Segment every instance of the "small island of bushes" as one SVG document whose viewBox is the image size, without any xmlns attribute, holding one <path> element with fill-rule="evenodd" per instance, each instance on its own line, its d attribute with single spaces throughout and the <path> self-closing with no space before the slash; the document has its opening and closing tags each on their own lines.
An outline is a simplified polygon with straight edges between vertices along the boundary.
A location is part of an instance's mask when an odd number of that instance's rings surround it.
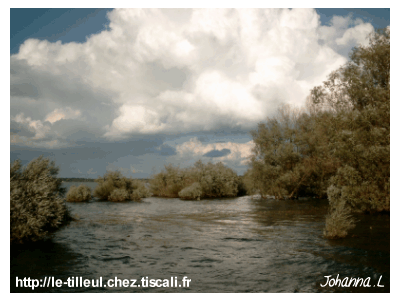
<svg viewBox="0 0 400 300">
<path fill-rule="evenodd" d="M 85 202 L 89 201 L 92 197 L 92 193 L 90 187 L 81 184 L 77 188 L 75 185 L 71 186 L 66 196 L 66 200 L 69 202 Z"/>
<path fill-rule="evenodd" d="M 113 172 L 107 172 L 104 176 L 99 178 L 95 180 L 98 184 L 94 191 L 94 196 L 102 200 L 106 200 L 114 202 L 130 201 L 137 201 L 150 196 L 151 195 L 149 191 L 144 184 L 140 181 L 135 179 L 124 177 L 120 171 L 115 171 Z"/>
<path fill-rule="evenodd" d="M 193 167 L 182 168 L 166 165 L 164 170 L 157 174 L 153 175 L 150 181 L 150 190 L 154 196 L 170 198 L 179 198 L 187 200 L 196 200 L 212 198 L 235 197 L 246 193 L 240 178 L 233 170 L 226 166 L 221 162 L 214 164 L 210 162 L 205 164 L 198 160 Z"/>
</svg>

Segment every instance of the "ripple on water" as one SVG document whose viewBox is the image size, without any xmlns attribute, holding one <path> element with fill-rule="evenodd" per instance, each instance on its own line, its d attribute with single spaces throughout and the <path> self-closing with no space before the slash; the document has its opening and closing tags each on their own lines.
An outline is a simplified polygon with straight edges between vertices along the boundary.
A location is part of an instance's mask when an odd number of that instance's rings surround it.
<svg viewBox="0 0 400 300">
<path fill-rule="evenodd" d="M 114 203 L 93 201 L 85 204 L 68 203 L 71 212 L 80 219 L 54 234 L 53 240 L 38 244 L 34 247 L 11 248 L 11 291 L 22 291 L 14 286 L 15 277 L 43 278 L 49 276 L 66 279 L 70 276 L 82 276 L 89 279 L 105 278 L 138 279 L 145 276 L 156 279 L 162 279 L 177 275 L 180 280 L 184 275 L 192 279 L 190 288 L 138 288 L 134 289 L 120 288 L 48 288 L 36 290 L 47 292 L 215 292 L 317 292 L 342 291 L 334 289 L 323 289 L 318 285 L 324 282 L 324 276 L 332 274 L 377 278 L 383 274 L 381 284 L 385 284 L 384 292 L 390 291 L 390 267 L 389 216 L 372 219 L 368 216 L 360 217 L 359 226 L 373 221 L 373 229 L 367 231 L 356 229 L 353 234 L 359 238 L 334 241 L 323 240 L 322 233 L 327 206 L 327 202 L 307 201 L 284 201 L 253 199 L 249 196 L 227 200 L 183 201 L 176 199 L 149 198 L 139 203 Z"/>
</svg>

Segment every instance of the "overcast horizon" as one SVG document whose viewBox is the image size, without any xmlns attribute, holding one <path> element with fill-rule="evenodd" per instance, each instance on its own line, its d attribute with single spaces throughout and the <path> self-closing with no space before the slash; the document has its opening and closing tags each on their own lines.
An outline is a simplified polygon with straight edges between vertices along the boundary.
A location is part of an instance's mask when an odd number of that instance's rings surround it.
<svg viewBox="0 0 400 300">
<path fill-rule="evenodd" d="M 241 175 L 245 172 L 253 144 L 249 131 L 274 113 L 279 104 L 287 104 L 302 107 L 311 89 L 323 83 L 330 72 L 337 69 L 348 61 L 349 52 L 355 46 L 368 44 L 367 35 L 375 29 L 390 26 L 390 9 L 11 9 L 10 52 L 10 160 L 20 159 L 24 164 L 41 155 L 53 159 L 60 168 L 59 177 L 97 178 L 107 171 L 120 170 L 126 175 L 136 178 L 147 178 L 154 172 L 160 172 L 165 163 L 188 167 L 201 158 L 204 163 L 221 161 Z"/>
</svg>

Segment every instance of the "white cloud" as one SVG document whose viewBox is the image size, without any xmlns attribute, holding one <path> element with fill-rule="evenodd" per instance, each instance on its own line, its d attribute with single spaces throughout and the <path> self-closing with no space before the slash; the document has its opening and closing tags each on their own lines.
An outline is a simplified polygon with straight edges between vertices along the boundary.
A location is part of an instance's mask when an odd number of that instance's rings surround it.
<svg viewBox="0 0 400 300">
<path fill-rule="evenodd" d="M 199 159 L 211 151 L 215 150 L 220 151 L 227 149 L 231 152 L 226 155 L 219 157 L 215 157 L 211 159 L 214 161 L 218 161 L 236 163 L 236 164 L 245 165 L 249 162 L 249 159 L 252 154 L 252 150 L 255 145 L 253 141 L 250 141 L 246 143 L 222 142 L 204 144 L 195 137 L 190 139 L 189 141 L 181 144 L 176 147 L 177 155 L 183 158 L 188 157 L 194 157 Z"/>
<path fill-rule="evenodd" d="M 325 43 L 330 48 L 346 57 L 347 57 L 351 49 L 359 44 L 364 45 L 368 45 L 368 37 L 369 33 L 373 32 L 373 26 L 369 23 L 364 23 L 361 19 L 357 19 L 353 20 L 350 15 L 345 17 L 341 16 L 333 16 L 330 23 L 330 26 L 322 26 L 318 28 L 319 35 L 319 39 Z"/>
<path fill-rule="evenodd" d="M 373 29 L 371 24 L 360 23 L 360 24 L 356 26 L 345 31 L 342 37 L 336 39 L 336 44 L 340 46 L 346 46 L 351 44 L 352 43 L 356 44 L 360 44 L 364 46 L 368 45 L 368 39 L 364 38 L 369 35 L 368 34 L 372 32 L 372 28 Z"/>
<path fill-rule="evenodd" d="M 120 139 L 136 134 L 149 134 L 191 132 L 203 130 L 210 131 L 225 127 L 231 127 L 248 130 L 274 112 L 277 105 L 281 103 L 303 104 L 311 88 L 322 83 L 330 72 L 346 62 L 347 51 L 358 43 L 363 44 L 367 41 L 365 37 L 372 29 L 372 25 L 346 17 L 333 17 L 329 26 L 320 26 L 318 13 L 312 9 L 191 9 L 180 10 L 150 9 L 116 9 L 107 14 L 110 20 L 109 29 L 90 36 L 85 43 L 53 43 L 31 39 L 24 42 L 19 52 L 11 57 L 11 110 L 19 113 L 23 110 L 27 116 L 19 120 L 35 133 L 35 139 L 51 136 L 57 128 L 59 136 L 61 120 L 80 120 L 83 115 L 88 118 L 87 123 L 79 123 L 88 128 L 99 127 L 98 133 L 109 139 Z M 23 103 L 29 103 L 31 112 L 24 111 Z"/>
<path fill-rule="evenodd" d="M 33 138 L 34 139 L 41 139 L 45 137 L 46 133 L 50 131 L 50 127 L 46 125 L 45 125 L 39 120 L 33 120 L 29 117 L 24 117 L 24 113 L 21 113 L 10 119 L 22 125 L 26 126 L 28 130 L 35 134 Z"/>
</svg>

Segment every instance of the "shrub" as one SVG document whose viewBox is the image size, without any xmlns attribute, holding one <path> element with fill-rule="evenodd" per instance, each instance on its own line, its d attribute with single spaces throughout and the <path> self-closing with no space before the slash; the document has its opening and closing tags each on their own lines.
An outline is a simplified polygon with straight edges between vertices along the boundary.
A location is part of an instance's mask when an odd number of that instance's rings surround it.
<svg viewBox="0 0 400 300">
<path fill-rule="evenodd" d="M 135 201 L 141 200 L 142 198 L 146 198 L 151 196 L 151 194 L 144 184 L 137 180 L 135 181 L 134 182 L 134 189 L 135 190 L 131 191 L 130 196 L 129 195 L 130 200 Z"/>
<path fill-rule="evenodd" d="M 350 208 L 345 206 L 344 202 L 340 202 L 343 203 L 335 208 L 331 208 L 329 213 L 326 218 L 326 222 L 325 226 L 324 235 L 328 239 L 343 238 L 347 236 L 349 230 L 353 229 L 355 226 L 355 222 L 350 213 L 351 212 Z"/>
<path fill-rule="evenodd" d="M 200 183 L 196 182 L 194 183 L 188 187 L 185 188 L 179 192 L 179 197 L 183 199 L 192 200 L 200 200 L 201 194 L 202 196 L 202 191 Z"/>
<path fill-rule="evenodd" d="M 21 162 L 19 160 L 12 162 L 10 170 L 10 237 L 11 243 L 23 243 L 41 240 L 43 239 L 66 223 L 70 218 L 64 199 L 65 189 L 61 187 L 61 180 L 56 177 L 59 170 L 53 162 L 40 156 L 29 163 L 26 168 L 22 168 Z"/>
<path fill-rule="evenodd" d="M 195 197 L 197 200 L 197 195 L 199 194 L 197 185 L 199 183 L 202 198 L 236 197 L 238 193 L 240 180 L 236 173 L 231 169 L 225 166 L 220 162 L 215 164 L 211 163 L 205 164 L 198 160 L 193 167 L 182 169 L 169 165 L 165 166 L 165 170 L 153 176 L 150 182 L 150 188 L 154 196 L 169 197 L 181 197 L 181 195 L 186 195 L 182 198 L 190 197 L 188 198 Z M 191 187 L 194 183 L 198 183 L 192 187 Z"/>
<path fill-rule="evenodd" d="M 330 205 L 330 209 L 329 213 L 326 218 L 326 224 L 324 232 L 324 236 L 330 239 L 339 238 L 343 238 L 347 236 L 349 230 L 355 228 L 355 222 L 351 215 L 351 210 L 347 202 L 343 197 L 341 189 L 333 185 L 328 188 L 328 197 Z"/>
<path fill-rule="evenodd" d="M 197 173 L 197 181 L 200 183 L 202 191 L 202 195 L 206 198 L 233 197 L 237 196 L 239 179 L 236 173 L 231 169 L 223 165 L 223 163 L 219 162 L 215 164 L 209 163 L 205 165 L 199 160 L 195 165 L 195 173 Z"/>
<path fill-rule="evenodd" d="M 129 178 L 124 177 L 118 170 L 114 172 L 107 172 L 103 177 L 99 177 L 96 181 L 98 184 L 94 191 L 94 196 L 95 196 L 102 200 L 116 201 L 135 200 L 139 200 L 142 198 L 149 197 L 150 193 L 143 183 L 140 182 L 140 181 Z M 124 200 L 116 200 L 121 198 L 123 196 Z M 116 192 L 113 194 L 114 190 L 121 190 Z M 125 191 L 128 194 L 125 198 Z"/>
<path fill-rule="evenodd" d="M 116 188 L 118 189 L 114 189 L 108 197 L 108 200 L 114 202 L 120 202 L 125 201 L 130 199 L 128 191 L 125 189 L 120 189 Z"/>
<path fill-rule="evenodd" d="M 170 164 L 171 165 L 165 165 L 165 170 L 157 174 L 153 175 L 150 184 L 150 189 L 155 196 L 176 198 L 181 190 L 185 187 L 185 182 L 187 179 L 187 174 L 186 170 L 182 170 L 178 167 L 174 167 Z"/>
<path fill-rule="evenodd" d="M 71 186 L 66 196 L 68 202 L 80 202 L 89 201 L 91 198 L 91 188 L 85 185 L 81 185 L 77 187 L 73 185 L 74 186 Z"/>
</svg>

